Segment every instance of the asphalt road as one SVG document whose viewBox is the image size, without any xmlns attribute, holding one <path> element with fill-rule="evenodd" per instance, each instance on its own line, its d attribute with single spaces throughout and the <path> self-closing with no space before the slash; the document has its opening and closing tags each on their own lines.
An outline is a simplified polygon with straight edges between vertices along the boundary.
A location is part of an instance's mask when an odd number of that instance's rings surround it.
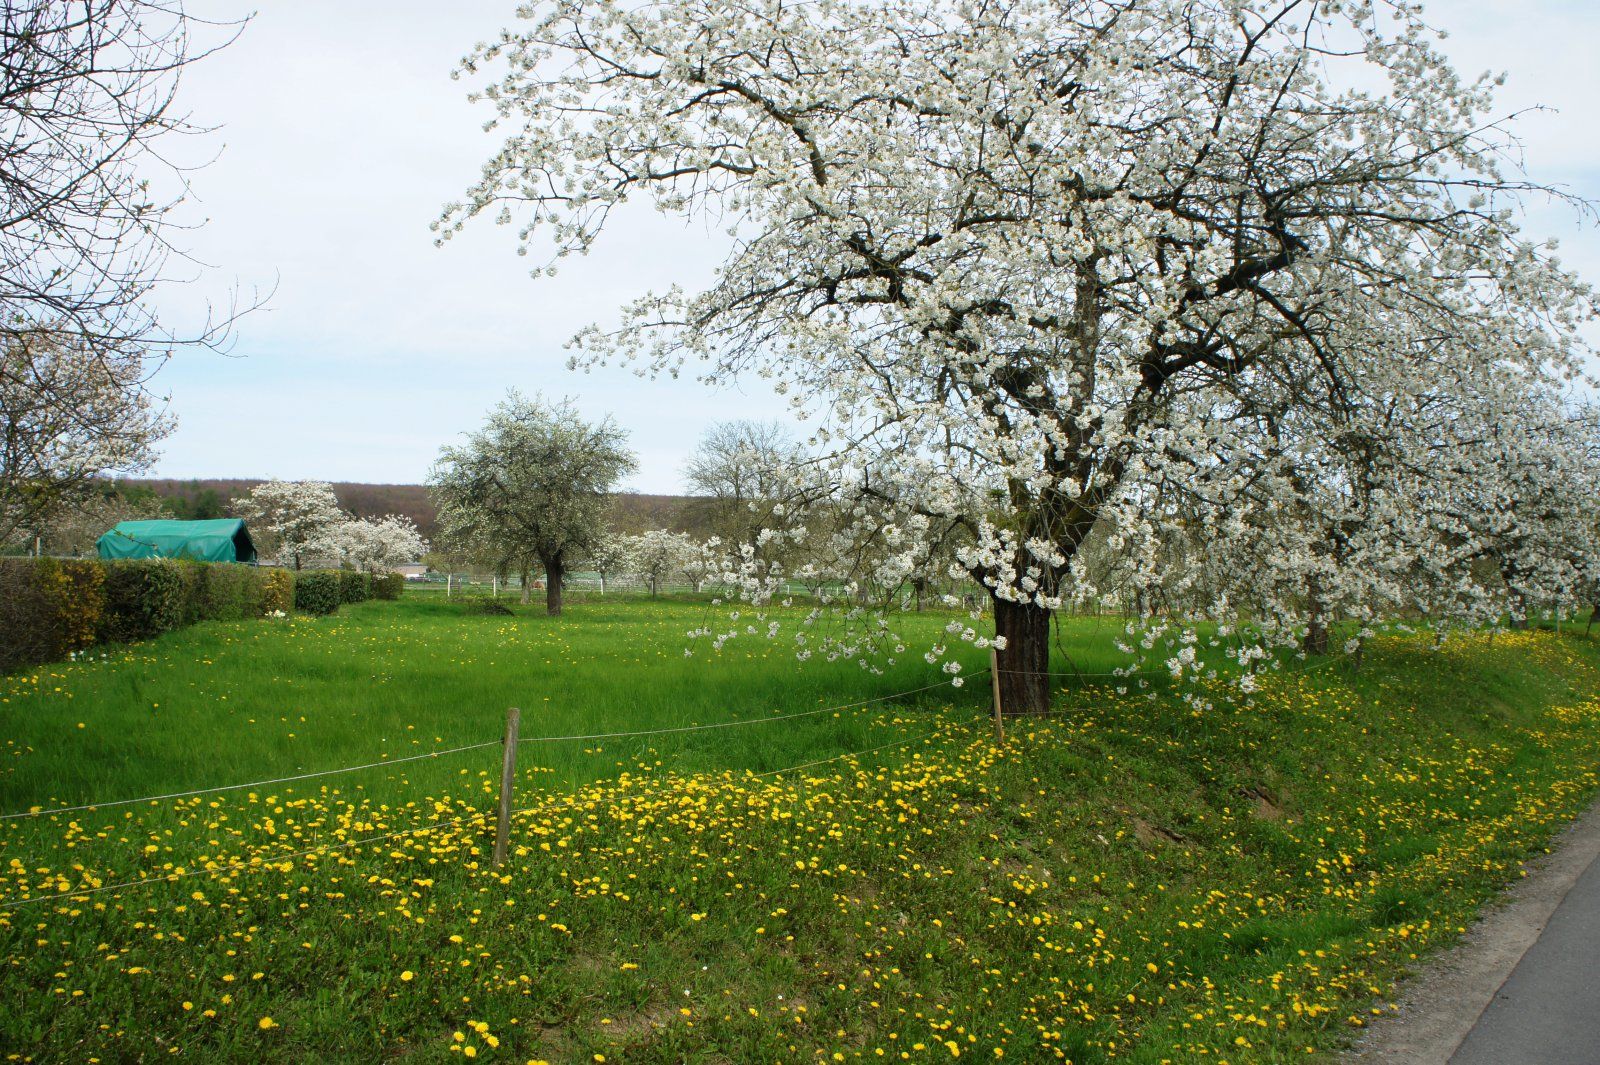
<svg viewBox="0 0 1600 1065">
<path fill-rule="evenodd" d="M 1591 861 L 1553 913 L 1541 933 L 1498 990 L 1449 1061 L 1449 1065 L 1600 1065 L 1600 860 Z"/>
</svg>

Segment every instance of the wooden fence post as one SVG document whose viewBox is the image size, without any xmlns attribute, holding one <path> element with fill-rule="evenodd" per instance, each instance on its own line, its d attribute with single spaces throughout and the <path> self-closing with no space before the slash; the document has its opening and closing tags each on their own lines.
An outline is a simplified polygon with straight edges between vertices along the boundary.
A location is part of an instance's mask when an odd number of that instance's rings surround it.
<svg viewBox="0 0 1600 1065">
<path fill-rule="evenodd" d="M 503 758 L 493 863 L 497 868 L 505 863 L 507 853 L 514 781 L 516 751 L 520 719 L 520 709 L 513 707 L 508 709 L 503 750 Z"/>
<path fill-rule="evenodd" d="M 1005 741 L 1002 713 L 1000 671 L 997 649 L 991 647 L 991 665 L 990 669 L 992 684 L 993 705 L 997 738 L 1002 745 Z"/>
</svg>

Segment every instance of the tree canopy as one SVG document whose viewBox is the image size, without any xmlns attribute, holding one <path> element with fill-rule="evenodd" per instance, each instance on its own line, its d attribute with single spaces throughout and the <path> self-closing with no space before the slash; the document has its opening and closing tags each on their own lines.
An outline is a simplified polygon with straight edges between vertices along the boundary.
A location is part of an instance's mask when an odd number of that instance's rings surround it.
<svg viewBox="0 0 1600 1065">
<path fill-rule="evenodd" d="M 526 22 L 470 55 L 465 74 L 495 73 L 483 92 L 507 138 L 464 203 L 446 209 L 443 238 L 486 210 L 517 221 L 523 243 L 570 255 L 593 247 L 616 205 L 642 195 L 664 212 L 731 223 L 732 249 L 708 288 L 648 295 L 627 306 L 619 326 L 580 334 L 578 362 L 633 358 L 655 373 L 696 365 L 712 383 L 755 372 L 823 415 L 811 477 L 836 512 L 901 530 L 901 548 L 879 556 L 886 572 L 904 572 L 952 527 L 962 531 L 949 564 L 990 590 L 1008 709 L 1046 708 L 1049 615 L 1074 597 L 1100 594 L 1078 551 L 1096 532 L 1138 586 L 1158 586 L 1162 551 L 1180 528 L 1202 529 L 1214 566 L 1271 567 L 1275 579 L 1250 588 L 1251 608 L 1218 596 L 1198 610 L 1228 626 L 1247 615 L 1266 638 L 1315 627 L 1370 589 L 1436 579 L 1460 589 L 1482 537 L 1447 518 L 1467 506 L 1473 481 L 1505 483 L 1510 466 L 1455 461 L 1495 419 L 1555 395 L 1580 371 L 1593 296 L 1549 251 L 1519 234 L 1515 212 L 1536 184 L 1507 168 L 1515 143 L 1494 107 L 1493 79 L 1459 77 L 1414 6 L 1394 0 L 1015 0 L 978 6 L 953 0 L 833 0 L 801 5 L 688 0 L 638 7 L 590 0 L 528 6 Z M 750 599 L 765 602 L 784 577 L 752 562 L 736 574 Z M 1194 662 L 1192 627 L 1152 622 L 1173 635 L 1176 672 Z"/>
<path fill-rule="evenodd" d="M 494 559 L 499 570 L 519 573 L 525 590 L 535 563 L 545 571 L 547 612 L 560 614 L 565 571 L 604 535 L 604 520 L 615 483 L 635 468 L 635 456 L 626 446 L 626 433 L 607 418 L 591 425 L 566 401 L 552 405 L 539 398 L 525 398 L 514 390 L 490 412 L 482 428 L 467 435 L 465 443 L 443 448 L 429 479 L 438 506 L 441 537 L 448 542 Z"/>
</svg>

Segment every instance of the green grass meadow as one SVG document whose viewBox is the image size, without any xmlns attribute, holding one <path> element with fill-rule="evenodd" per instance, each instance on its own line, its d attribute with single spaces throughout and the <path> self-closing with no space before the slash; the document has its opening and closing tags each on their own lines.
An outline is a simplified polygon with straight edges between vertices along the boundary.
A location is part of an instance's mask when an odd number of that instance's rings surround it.
<svg viewBox="0 0 1600 1065">
<path fill-rule="evenodd" d="M 920 656 L 951 615 L 904 614 L 908 651 L 878 675 L 853 662 L 798 661 L 791 643 L 745 634 L 716 651 L 690 629 L 729 626 L 728 610 L 703 602 L 614 596 L 577 603 L 562 618 L 548 618 L 537 601 L 508 617 L 472 613 L 467 603 L 421 592 L 400 601 L 346 605 L 338 616 L 195 626 L 148 644 L 99 650 L 85 662 L 47 666 L 0 682 L 0 708 L 8 720 L 0 776 L 0 806 L 71 805 L 315 771 L 499 739 L 509 706 L 521 708 L 523 737 L 648 730 L 776 715 L 875 698 L 937 683 L 946 678 Z M 559 743 L 522 750 L 525 761 L 555 772 L 559 783 L 591 779 L 652 750 L 678 770 L 771 769 L 885 741 L 865 715 L 847 713 L 716 734 L 713 743 L 693 734 L 597 744 Z M 374 794 L 399 797 L 419 783 L 441 786 L 460 772 L 499 767 L 498 750 L 406 767 L 401 790 L 385 790 L 392 775 L 380 769 L 353 781 Z M 949 704 L 953 695 L 979 713 L 989 698 L 986 676 L 962 692 L 945 685 L 923 700 Z M 956 648 L 969 672 L 984 668 L 987 653 Z M 1089 653 L 1084 669 L 1114 669 L 1114 657 Z M 1085 642 L 1107 650 L 1111 620 Z"/>
<path fill-rule="evenodd" d="M 557 619 L 535 605 L 495 617 L 432 593 L 346 607 L 339 616 L 206 625 L 0 680 L 0 813 L 42 812 L 0 820 L 0 1051 L 13 1060 L 725 1062 L 872 1061 L 1272 1062 L 1313 1059 L 1341 1048 L 1385 1002 L 1397 977 L 1457 932 L 1600 785 L 1600 641 L 1576 632 L 1378 639 L 1359 673 L 1328 667 L 1273 676 L 1251 700 L 1218 683 L 1200 710 L 1158 685 L 1151 700 L 1113 690 L 1115 619 L 1067 618 L 1059 640 L 1060 714 L 993 733 L 984 653 L 952 642 L 972 679 L 955 689 L 920 654 L 954 618 L 934 611 L 894 619 L 908 650 L 880 675 L 849 661 L 796 660 L 792 644 L 744 634 L 716 650 L 690 630 L 728 627 L 728 608 L 693 599 L 579 598 Z M 488 862 L 506 707 L 523 710 L 509 863 Z M 474 750 L 250 789 L 69 812 L 52 809 L 377 763 L 479 743 Z M 541 739 L 727 723 L 732 727 L 602 739 Z"/>
</svg>

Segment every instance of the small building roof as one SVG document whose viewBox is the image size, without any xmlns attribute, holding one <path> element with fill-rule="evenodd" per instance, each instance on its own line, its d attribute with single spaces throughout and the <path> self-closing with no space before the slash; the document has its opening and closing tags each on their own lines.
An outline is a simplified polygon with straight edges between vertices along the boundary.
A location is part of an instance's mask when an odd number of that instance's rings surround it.
<svg viewBox="0 0 1600 1065">
<path fill-rule="evenodd" d="M 154 558 L 181 558 L 199 561 L 254 563 L 257 558 L 256 549 L 243 521 L 236 518 L 200 520 L 148 520 L 119 522 L 97 540 L 98 554 L 103 559 Z"/>
</svg>

